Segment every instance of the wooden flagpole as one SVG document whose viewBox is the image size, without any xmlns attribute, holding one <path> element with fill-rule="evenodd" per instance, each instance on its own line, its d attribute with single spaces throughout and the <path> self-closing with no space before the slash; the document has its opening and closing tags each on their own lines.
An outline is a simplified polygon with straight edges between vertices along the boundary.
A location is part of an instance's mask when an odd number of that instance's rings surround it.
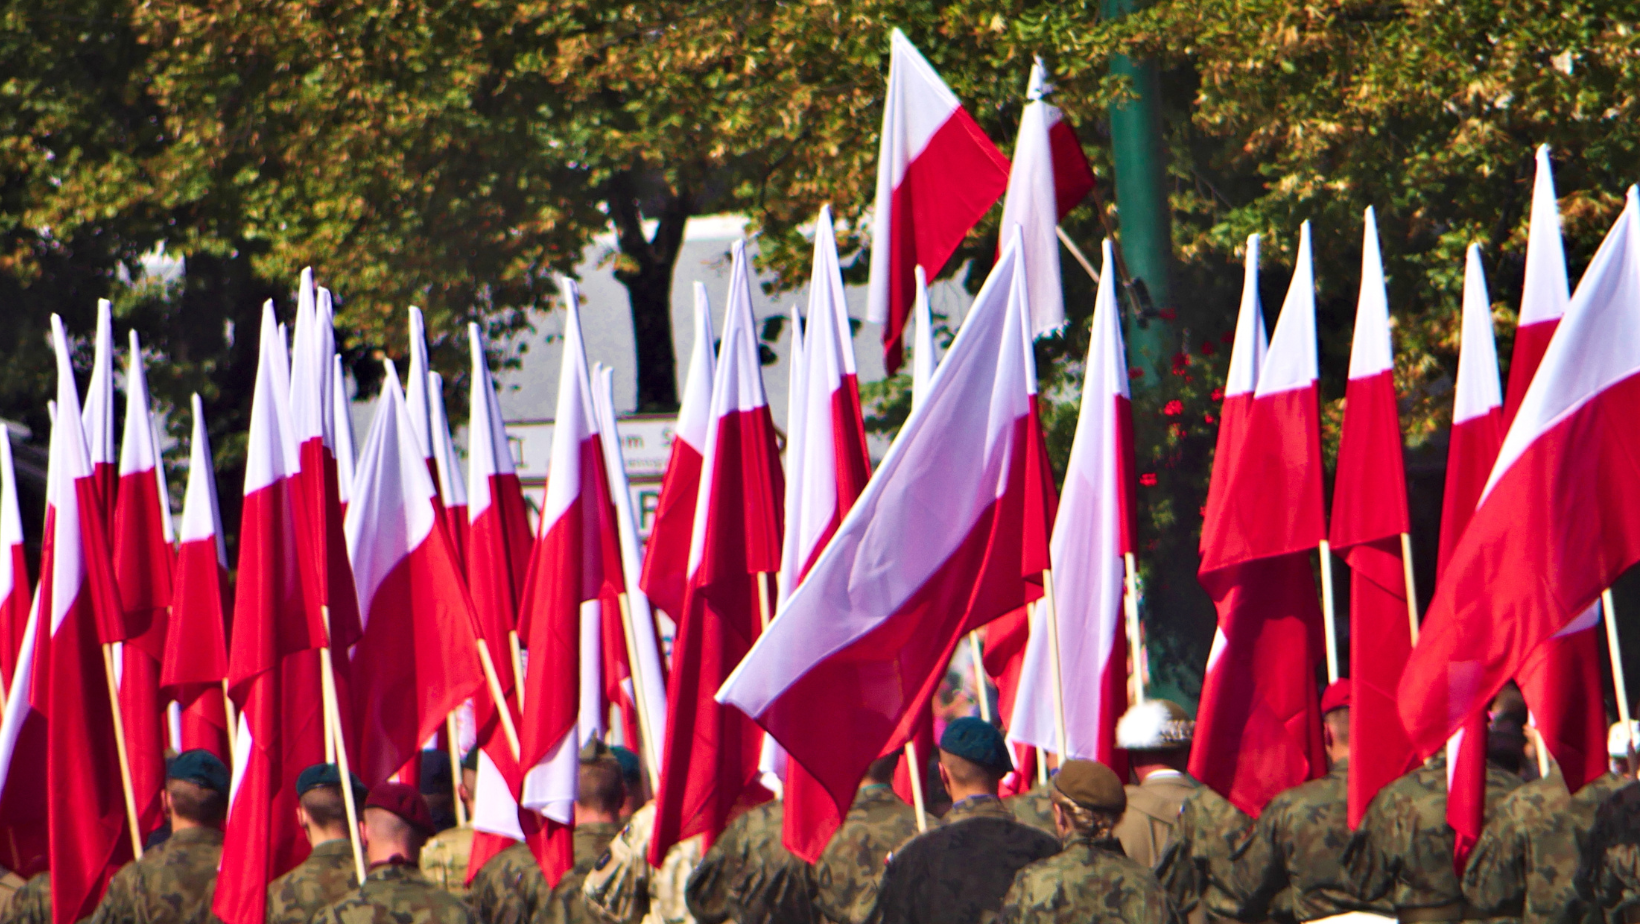
<svg viewBox="0 0 1640 924">
<path fill-rule="evenodd" d="M 525 672 L 521 643 L 518 633 L 515 629 L 508 632 L 509 647 L 513 671 L 515 679 L 515 689 L 521 711 L 524 705 L 524 694 Z M 498 681 L 495 689 L 499 689 Z M 492 662 L 491 668 L 492 672 L 494 667 Z"/>
<path fill-rule="evenodd" d="M 511 753 L 515 761 L 521 760 L 521 748 L 519 736 L 497 674 L 496 669 L 486 643 L 481 637 L 476 640 L 476 646 L 489 690 L 496 705 L 499 719 Z M 516 689 L 521 707 L 523 702 L 523 685 L 521 672 Z M 516 632 L 512 632 L 512 639 L 516 642 Z M 515 657 L 519 649 L 514 648 Z"/>
<path fill-rule="evenodd" d="M 1410 536 L 1408 533 L 1401 533 L 1400 537 L 1411 643 L 1415 648 L 1418 643 L 1420 632 L 1420 624 Z"/>
<path fill-rule="evenodd" d="M 1062 228 L 1056 225 L 1056 235 L 1097 286 L 1100 280 L 1100 275 L 1088 259 Z"/>
<path fill-rule="evenodd" d="M 981 717 L 984 722 L 991 723 L 992 717 L 983 663 L 983 652 L 977 629 L 970 631 L 968 638 L 971 648 L 972 670 Z"/>
<path fill-rule="evenodd" d="M 655 750 L 657 743 L 654 736 L 645 695 L 644 677 L 636 651 L 636 628 L 631 611 L 628 594 L 624 592 L 618 596 L 621 617 L 626 643 L 633 690 L 633 699 L 641 737 L 639 748 L 650 776 L 651 790 L 658 791 L 659 763 Z"/>
<path fill-rule="evenodd" d="M 1135 554 L 1127 551 L 1124 555 L 1124 604 L 1127 640 L 1132 664 L 1132 699 L 1135 704 L 1144 702 L 1146 683 L 1138 605 L 1138 578 Z"/>
<path fill-rule="evenodd" d="M 1059 762 L 1063 766 L 1068 746 L 1068 739 L 1062 675 L 1061 655 L 1056 603 L 1054 591 L 1052 569 L 1042 571 L 1044 595 L 1041 603 L 1046 609 L 1055 728 L 1058 746 Z"/>
<path fill-rule="evenodd" d="M 107 688 L 110 703 L 129 832 L 135 859 L 141 859 L 144 853 L 136 806 L 122 714 L 115 677 L 115 664 L 113 652 L 113 643 L 103 643 L 102 648 Z"/>
<path fill-rule="evenodd" d="M 1615 616 L 1615 609 L 1611 591 L 1609 587 L 1602 592 L 1601 597 L 1610 660 L 1619 717 L 1627 742 L 1626 762 L 1631 776 L 1636 770 L 1636 752 L 1631 729 L 1631 714 Z"/>
<path fill-rule="evenodd" d="M 458 827 L 466 827 L 469 821 L 465 804 L 461 797 L 460 789 L 461 785 L 460 747 L 457 737 L 458 732 L 457 713 L 453 711 L 446 716 L 446 726 L 447 750 L 451 765 L 452 793 L 454 800 L 454 809 Z"/>
<path fill-rule="evenodd" d="M 1339 668 L 1337 650 L 1337 636 L 1335 618 L 1334 593 L 1330 545 L 1324 538 L 1319 544 L 1321 580 L 1327 667 L 1329 684 L 1339 679 Z"/>
<path fill-rule="evenodd" d="M 923 777 L 924 769 L 920 761 L 915 741 L 910 739 L 904 746 L 904 753 L 907 764 L 919 834 L 928 830 L 923 786 Z"/>
<path fill-rule="evenodd" d="M 225 717 L 227 725 L 227 736 L 230 755 L 233 761 L 237 763 L 238 759 L 237 734 L 237 716 L 235 707 L 229 695 L 229 682 L 225 677 L 221 683 L 224 700 Z"/>
<path fill-rule="evenodd" d="M 367 871 L 359 831 L 359 811 L 351 784 L 352 778 L 341 721 L 330 641 L 330 613 L 328 605 L 320 605 L 326 634 L 326 644 L 320 650 L 322 674 L 322 689 L 328 712 L 329 725 L 334 748 L 345 812 L 349 827 L 349 838 L 358 882 L 362 885 L 366 881 Z"/>
</svg>

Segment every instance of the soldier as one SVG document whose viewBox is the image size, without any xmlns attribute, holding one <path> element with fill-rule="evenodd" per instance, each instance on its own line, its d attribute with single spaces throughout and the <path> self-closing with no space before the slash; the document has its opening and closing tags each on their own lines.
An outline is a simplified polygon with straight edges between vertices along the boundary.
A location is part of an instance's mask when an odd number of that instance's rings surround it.
<svg viewBox="0 0 1640 924">
<path fill-rule="evenodd" d="M 1631 924 L 1640 920 L 1640 786 L 1625 776 L 1626 784 L 1601 803 L 1583 847 L 1573 883 L 1578 900 L 1559 918 L 1569 924 L 1586 921 L 1596 924 Z"/>
<path fill-rule="evenodd" d="M 295 786 L 298 796 L 297 821 L 312 847 L 310 854 L 301 864 L 270 883 L 266 908 L 266 924 L 306 924 L 316 912 L 341 899 L 358 886 L 338 768 L 335 763 L 309 765 L 298 775 Z M 356 807 L 364 805 L 368 793 L 356 775 L 349 774 Z"/>
<path fill-rule="evenodd" d="M 649 865 L 647 855 L 654 822 L 655 807 L 653 801 L 634 813 L 588 874 L 583 886 L 583 895 L 593 919 L 610 924 L 694 924 L 683 895 L 689 875 L 702 856 L 703 836 L 697 835 L 676 844 L 669 852 L 658 870 Z"/>
<path fill-rule="evenodd" d="M 49 871 L 43 871 L 29 878 L 25 884 L 12 896 L 11 901 L 0 920 L 7 924 L 52 924 L 51 907 L 50 876 Z"/>
<path fill-rule="evenodd" d="M 811 924 L 817 920 L 814 881 L 809 865 L 789 852 L 782 843 L 783 805 L 777 798 L 747 810 L 729 824 L 690 875 L 684 894 L 689 911 L 700 924 L 718 924 L 731 919 L 738 924 Z"/>
<path fill-rule="evenodd" d="M 418 788 L 427 804 L 437 833 L 453 828 L 458 824 L 455 809 L 455 789 L 449 753 L 445 750 L 423 749 L 420 753 Z"/>
<path fill-rule="evenodd" d="M 879 884 L 886 859 L 892 850 L 917 834 L 916 812 L 893 792 L 892 782 L 899 757 L 897 753 L 872 762 L 846 817 L 815 865 L 816 906 L 823 919 L 834 924 L 863 924 L 875 903 Z"/>
<path fill-rule="evenodd" d="M 619 765 L 626 795 L 620 813 L 620 817 L 624 824 L 648 799 L 641 761 L 637 753 L 623 746 L 615 745 L 608 748 Z"/>
<path fill-rule="evenodd" d="M 1019 823 L 996 796 L 998 782 L 1013 767 L 1001 735 L 993 726 L 976 718 L 961 718 L 948 725 L 940 739 L 940 774 L 954 804 L 937 828 L 914 838 L 893 853 L 886 864 L 878 900 L 868 920 L 876 924 L 918 924 L 923 921 L 956 924 L 980 920 L 983 914 L 996 912 L 1018 869 L 1059 852 L 1059 842 L 1045 833 Z"/>
<path fill-rule="evenodd" d="M 1172 839 L 1174 827 L 1184 801 L 1201 786 L 1186 773 L 1194 724 L 1182 708 L 1168 700 L 1152 699 L 1134 705 L 1119 720 L 1116 730 L 1116 746 L 1128 750 L 1130 766 L 1138 784 L 1127 786 L 1127 809 L 1115 831 L 1128 857 L 1147 867 L 1154 867 Z"/>
<path fill-rule="evenodd" d="M 1013 813 L 1016 819 L 1022 823 L 1038 829 L 1057 837 L 1058 833 L 1055 823 L 1052 807 L 1051 782 L 1042 782 L 1030 789 L 1004 799 L 1004 803 Z"/>
<path fill-rule="evenodd" d="M 7 912 L 18 891 L 26 884 L 27 880 L 13 871 L 5 869 L 0 877 L 0 920 L 4 920 Z"/>
<path fill-rule="evenodd" d="M 1357 910 L 1388 916 L 1394 911 L 1386 902 L 1367 904 L 1356 900 L 1341 862 L 1349 837 L 1346 784 L 1350 751 L 1349 720 L 1351 682 L 1346 679 L 1332 683 L 1322 695 L 1323 739 L 1330 768 L 1326 776 L 1284 791 L 1269 802 L 1249 835 L 1234 849 L 1233 879 L 1237 896 L 1243 903 L 1243 915 L 1250 920 L 1264 919 L 1276 897 L 1290 886 L 1292 914 L 1301 923 Z"/>
<path fill-rule="evenodd" d="M 366 881 L 350 894 L 313 915 L 312 924 L 472 924 L 478 924 L 465 904 L 427 881 L 418 870 L 421 847 L 435 830 L 422 795 L 411 785 L 388 781 L 375 787 L 367 798 L 359 828 L 368 867 Z"/>
<path fill-rule="evenodd" d="M 1065 845 L 1060 853 L 1020 869 L 1004 899 L 999 920 L 1005 924 L 1177 924 L 1177 913 L 1152 871 L 1125 856 L 1112 831 L 1128 805 L 1123 786 L 1113 770 L 1095 761 L 1068 760 L 1050 784 L 1055 822 Z"/>
<path fill-rule="evenodd" d="M 474 832 L 471 821 L 473 814 L 473 794 L 476 787 L 476 764 L 478 749 L 474 748 L 462 762 L 459 796 L 466 810 L 467 824 L 442 830 L 427 842 L 422 851 L 421 870 L 430 881 L 459 898 L 465 898 L 468 893 L 466 882 Z M 425 794 L 427 777 L 425 755 L 433 752 L 425 752 L 422 781 Z"/>
<path fill-rule="evenodd" d="M 624 773 L 614 754 L 600 753 L 593 759 L 581 763 L 575 814 L 574 843 L 573 851 L 574 865 L 551 891 L 544 908 L 538 910 L 532 920 L 536 924 L 585 924 L 594 920 L 587 908 L 582 888 L 586 877 L 620 829 L 619 813 L 626 800 Z"/>
<path fill-rule="evenodd" d="M 1192 924 L 1233 920 L 1241 914 L 1241 899 L 1233 881 L 1232 851 L 1251 831 L 1253 820 L 1210 787 L 1200 786 L 1183 804 L 1171 835 L 1171 841 L 1155 868 L 1158 878 L 1179 912 Z M 1291 906 L 1284 892 L 1272 904 L 1272 917 Z"/>
<path fill-rule="evenodd" d="M 181 753 L 169 762 L 161 803 L 171 825 L 171 837 L 116 873 L 91 919 L 94 924 L 200 924 L 218 921 L 211 911 L 223 841 L 221 826 L 226 815 L 229 770 L 214 754 L 200 748 Z"/>
</svg>

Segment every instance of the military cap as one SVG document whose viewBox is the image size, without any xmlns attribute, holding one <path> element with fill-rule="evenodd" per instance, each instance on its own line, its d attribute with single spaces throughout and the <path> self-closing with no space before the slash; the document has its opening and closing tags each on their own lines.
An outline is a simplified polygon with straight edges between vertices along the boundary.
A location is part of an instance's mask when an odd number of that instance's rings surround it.
<svg viewBox="0 0 1640 924">
<path fill-rule="evenodd" d="M 1052 785 L 1056 795 L 1086 809 L 1118 813 L 1125 811 L 1127 802 L 1124 786 L 1113 770 L 1102 763 L 1089 760 L 1073 759 L 1067 761 L 1054 777 Z"/>
<path fill-rule="evenodd" d="M 627 748 L 618 745 L 610 747 L 610 751 L 619 765 L 624 782 L 629 786 L 636 785 L 640 779 L 641 769 L 640 760 L 637 754 Z"/>
<path fill-rule="evenodd" d="M 1179 705 L 1163 699 L 1150 699 L 1132 706 L 1118 721 L 1115 734 L 1117 747 L 1130 750 L 1167 750 L 1188 746 L 1192 740 L 1195 723 Z"/>
<path fill-rule="evenodd" d="M 229 788 L 230 774 L 225 764 L 215 754 L 203 749 L 192 749 L 180 753 L 169 761 L 167 767 L 167 779 L 190 782 L 226 796 Z"/>
<path fill-rule="evenodd" d="M 975 717 L 964 717 L 951 722 L 944 731 L 939 742 L 940 750 L 968 760 L 998 774 L 1005 774 L 1013 769 L 1012 762 L 1001 733 L 989 723 Z"/>
<path fill-rule="evenodd" d="M 314 788 L 321 786 L 331 786 L 340 787 L 340 771 L 335 763 L 319 763 L 305 768 L 297 777 L 295 788 L 299 797 Z M 362 804 L 367 794 L 367 789 L 357 775 L 349 773 L 356 804 Z"/>
<path fill-rule="evenodd" d="M 404 783 L 390 781 L 380 784 L 371 790 L 364 807 L 381 809 L 393 813 L 422 835 L 431 836 L 437 832 L 425 800 L 416 788 Z"/>
<path fill-rule="evenodd" d="M 420 754 L 419 790 L 424 794 L 449 794 L 453 788 L 451 775 L 449 753 L 440 750 L 423 749 Z"/>
<path fill-rule="evenodd" d="M 1321 696 L 1320 711 L 1324 715 L 1338 709 L 1350 707 L 1352 686 L 1350 679 L 1345 678 L 1333 682 L 1326 687 Z"/>
</svg>

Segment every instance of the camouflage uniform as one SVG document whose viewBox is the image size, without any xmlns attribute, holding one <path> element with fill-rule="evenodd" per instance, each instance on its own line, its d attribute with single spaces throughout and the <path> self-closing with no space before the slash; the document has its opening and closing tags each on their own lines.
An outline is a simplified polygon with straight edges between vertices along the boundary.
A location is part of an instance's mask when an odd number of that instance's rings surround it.
<svg viewBox="0 0 1640 924">
<path fill-rule="evenodd" d="M 471 850 L 475 832 L 471 826 L 445 829 L 426 842 L 420 857 L 420 868 L 429 881 L 459 898 L 465 898 L 467 894 L 466 881 Z"/>
<path fill-rule="evenodd" d="M 486 924 L 529 924 L 551 893 L 537 861 L 527 844 L 519 842 L 511 845 L 487 861 L 474 877 L 465 900 L 475 919 Z"/>
<path fill-rule="evenodd" d="M 1584 921 L 1629 924 L 1640 920 L 1640 786 L 1630 782 L 1608 797 L 1599 807 L 1583 847 L 1574 880 L 1577 902 L 1561 917 L 1562 921 Z"/>
<path fill-rule="evenodd" d="M 1002 801 L 1011 810 L 1018 821 L 1056 837 L 1059 837 L 1052 810 L 1052 802 L 1049 792 L 1050 783 L 1041 783 L 1027 791 L 1008 797 Z"/>
<path fill-rule="evenodd" d="M 51 924 L 51 898 L 49 872 L 41 872 L 30 878 L 13 896 L 1 920 L 6 924 Z"/>
<path fill-rule="evenodd" d="M 1454 834 L 1446 821 L 1446 758 L 1440 751 L 1423 766 L 1390 783 L 1376 795 L 1345 850 L 1343 863 L 1357 899 L 1365 903 L 1392 902 L 1398 916 L 1427 921 L 1477 919 L 1479 915 L 1467 906 L 1453 865 Z M 1489 765 L 1486 772 L 1486 818 L 1489 822 L 1502 797 L 1522 784 L 1517 775 Z"/>
<path fill-rule="evenodd" d="M 1233 873 L 1235 890 L 1243 904 L 1243 914 L 1254 919 L 1263 918 L 1276 896 L 1289 887 L 1293 917 L 1302 922 L 1352 911 L 1364 911 L 1387 916 L 1394 914 L 1387 902 L 1364 903 L 1356 899 L 1341 861 L 1350 837 L 1347 820 L 1347 760 L 1341 760 L 1323 777 L 1286 790 L 1270 800 L 1251 832 L 1235 849 Z"/>
<path fill-rule="evenodd" d="M 316 845 L 305 860 L 295 868 L 274 880 L 268 887 L 265 924 L 306 924 L 316 912 L 344 897 L 358 887 L 350 840 L 346 838 L 336 838 Z"/>
<path fill-rule="evenodd" d="M 1161 771 L 1152 774 L 1139 784 L 1126 786 L 1127 809 L 1112 833 L 1122 844 L 1126 856 L 1143 866 L 1153 869 L 1173 839 L 1174 831 L 1183 803 L 1202 785 L 1184 773 Z"/>
<path fill-rule="evenodd" d="M 649 865 L 647 855 L 656 809 L 651 801 L 632 815 L 626 827 L 613 839 L 587 876 L 583 886 L 583 893 L 592 919 L 612 924 L 694 924 L 684 899 L 684 890 L 691 871 L 701 858 L 703 839 L 697 835 L 677 844 L 667 854 L 659 871 Z"/>
<path fill-rule="evenodd" d="M 1178 916 L 1170 901 L 1151 871 L 1123 855 L 1120 842 L 1113 839 L 1095 840 L 1084 834 L 1073 834 L 1066 839 L 1062 852 L 1020 869 L 1003 901 L 999 919 L 1002 924 L 1178 924 Z"/>
<path fill-rule="evenodd" d="M 600 857 L 606 853 L 608 846 L 620 829 L 620 824 L 607 822 L 589 822 L 575 825 L 573 851 L 574 865 L 551 891 L 544 904 L 538 907 L 532 919 L 533 924 L 587 924 L 594 919 L 587 909 L 582 888 L 586 877 Z"/>
<path fill-rule="evenodd" d="M 1171 842 L 1156 866 L 1157 876 L 1180 914 L 1193 924 L 1236 918 L 1241 913 L 1239 892 L 1233 884 L 1232 855 L 1236 846 L 1251 831 L 1253 820 L 1210 787 L 1201 786 L 1184 802 L 1173 830 Z M 1290 898 L 1285 893 L 1272 902 L 1272 911 L 1290 908 Z"/>
<path fill-rule="evenodd" d="M 363 886 L 314 915 L 310 924 L 478 924 L 477 919 L 464 903 L 428 882 L 414 866 L 391 862 L 380 864 L 369 870 Z"/>
<path fill-rule="evenodd" d="M 112 877 L 106 893 L 91 918 L 92 924 L 202 924 L 219 921 L 211 911 L 224 834 L 216 828 L 187 828 L 176 832 L 161 844 L 145 852 L 142 858 L 126 865 Z"/>
<path fill-rule="evenodd" d="M 920 922 L 959 924 L 980 920 L 982 913 L 996 912 L 1018 869 L 1058 853 L 1060 841 L 1014 820 L 1013 814 L 995 796 L 974 796 L 955 804 L 936 828 L 914 838 L 892 854 L 885 867 L 877 903 L 868 919 L 871 924 L 916 924 Z"/>
<path fill-rule="evenodd" d="M 861 788 L 845 819 L 815 865 L 816 905 L 822 917 L 833 924 L 863 924 L 875 902 L 884 866 L 891 851 L 917 834 L 915 811 L 898 798 L 888 784 L 871 784 Z"/>
<path fill-rule="evenodd" d="M 731 919 L 738 924 L 817 924 L 814 875 L 809 864 L 789 852 L 782 843 L 783 805 L 778 799 L 751 808 L 729 824 L 690 875 L 684 896 L 690 911 L 700 924 L 718 924 Z"/>
<path fill-rule="evenodd" d="M 27 880 L 12 871 L 6 871 L 0 877 L 0 921 L 4 919 L 17 892 L 26 884 Z"/>
</svg>

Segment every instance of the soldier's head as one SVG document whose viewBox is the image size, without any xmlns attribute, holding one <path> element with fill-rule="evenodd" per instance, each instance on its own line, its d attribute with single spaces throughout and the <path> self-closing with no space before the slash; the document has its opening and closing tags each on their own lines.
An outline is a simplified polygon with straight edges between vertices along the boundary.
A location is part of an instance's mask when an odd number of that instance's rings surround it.
<svg viewBox="0 0 1640 924">
<path fill-rule="evenodd" d="M 349 837 L 345 804 L 340 784 L 340 774 L 336 764 L 316 764 L 304 769 L 298 776 L 295 787 L 298 796 L 297 821 L 312 845 Z M 362 807 L 367 796 L 365 788 L 357 776 L 351 775 L 356 807 Z"/>
<path fill-rule="evenodd" d="M 366 801 L 360 823 L 361 842 L 370 865 L 391 861 L 417 866 L 423 843 L 436 832 L 424 799 L 415 787 L 396 782 L 387 782 L 374 787 Z"/>
<path fill-rule="evenodd" d="M 169 761 L 163 803 L 171 822 L 173 831 L 194 827 L 220 827 L 226 816 L 230 773 L 224 763 L 209 751 L 194 749 L 180 753 Z"/>
<path fill-rule="evenodd" d="M 583 756 L 580 762 L 575 817 L 576 823 L 616 822 L 625 799 L 626 789 L 619 763 L 606 749 L 590 758 Z"/>
<path fill-rule="evenodd" d="M 447 750 L 425 749 L 420 752 L 420 771 L 418 779 L 418 787 L 429 808 L 436 829 L 441 830 L 455 826 L 457 822 L 454 809 L 455 795 L 450 758 Z"/>
<path fill-rule="evenodd" d="M 634 751 L 618 745 L 610 747 L 610 751 L 620 767 L 622 780 L 625 788 L 625 794 L 620 814 L 624 819 L 637 811 L 647 800 L 640 758 Z"/>
<path fill-rule="evenodd" d="M 1056 826 L 1061 836 L 1076 834 L 1098 839 L 1108 838 L 1125 811 L 1127 800 L 1122 782 L 1109 767 L 1096 761 L 1074 759 L 1065 762 L 1054 778 L 1050 790 Z"/>
<path fill-rule="evenodd" d="M 472 819 L 475 799 L 478 771 L 479 748 L 475 747 L 466 754 L 461 763 L 460 786 L 459 795 L 465 806 L 468 819 Z"/>
<path fill-rule="evenodd" d="M 999 782 L 1012 768 L 1012 762 L 1001 734 L 989 723 L 977 718 L 964 717 L 951 722 L 940 738 L 940 775 L 953 803 L 977 795 L 996 795 Z"/>
<path fill-rule="evenodd" d="M 862 785 L 883 784 L 891 784 L 901 756 L 900 750 L 891 754 L 877 759 L 868 766 Z"/>
<path fill-rule="evenodd" d="M 1323 719 L 1323 740 L 1329 762 L 1334 765 L 1348 758 L 1350 753 L 1349 720 L 1350 713 L 1351 683 L 1350 679 L 1341 679 L 1330 684 L 1322 693 L 1320 706 Z"/>
<path fill-rule="evenodd" d="M 1133 706 L 1119 719 L 1116 730 L 1116 745 L 1128 751 L 1131 767 L 1140 781 L 1158 770 L 1170 769 L 1183 773 L 1187 768 L 1195 723 L 1183 708 L 1168 700 L 1150 699 Z"/>
</svg>

